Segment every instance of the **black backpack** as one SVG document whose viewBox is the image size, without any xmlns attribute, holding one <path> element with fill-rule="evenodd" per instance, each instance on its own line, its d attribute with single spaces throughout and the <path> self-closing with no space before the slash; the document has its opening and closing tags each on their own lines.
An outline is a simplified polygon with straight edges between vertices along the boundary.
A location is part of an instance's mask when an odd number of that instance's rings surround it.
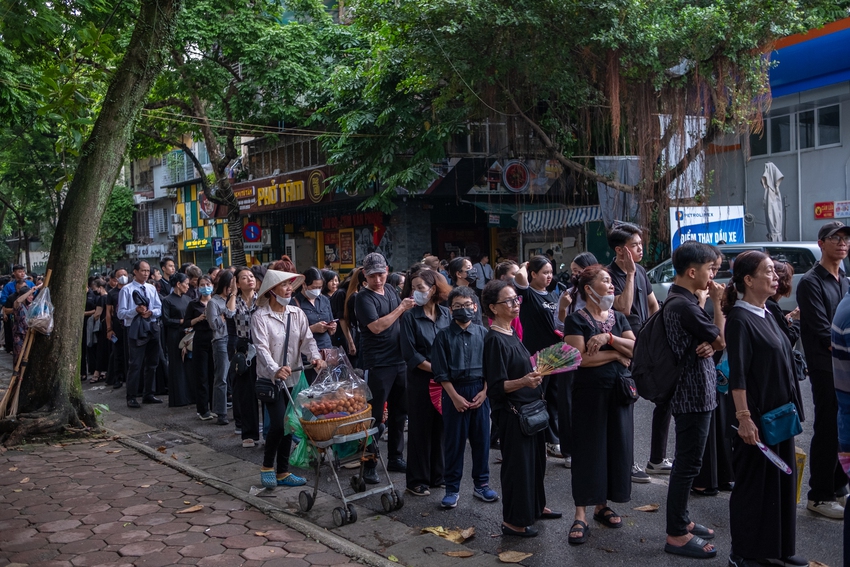
<svg viewBox="0 0 850 567">
<path fill-rule="evenodd" d="M 640 396 L 656 404 L 663 404 L 671 399 L 687 363 L 694 358 L 696 346 L 693 338 L 684 355 L 679 361 L 668 341 L 663 315 L 664 308 L 676 297 L 670 295 L 661 308 L 646 321 L 636 340 L 631 372 Z"/>
</svg>

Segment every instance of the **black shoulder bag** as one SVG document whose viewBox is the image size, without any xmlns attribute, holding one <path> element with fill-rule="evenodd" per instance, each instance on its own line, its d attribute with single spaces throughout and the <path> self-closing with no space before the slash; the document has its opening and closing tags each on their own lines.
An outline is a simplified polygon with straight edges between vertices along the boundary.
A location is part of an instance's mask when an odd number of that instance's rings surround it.
<svg viewBox="0 0 850 567">
<path fill-rule="evenodd" d="M 519 411 L 511 402 L 510 406 L 512 411 L 518 416 L 522 433 L 527 436 L 533 436 L 542 431 L 548 426 L 549 416 L 545 402 L 542 398 L 532 402 L 522 405 Z"/>
<path fill-rule="evenodd" d="M 264 403 L 274 403 L 280 398 L 280 386 L 275 378 L 258 377 L 255 384 L 255 394 L 258 400 Z M 282 366 L 286 366 L 288 355 L 288 346 L 290 334 L 291 313 L 287 313 L 287 320 L 285 334 L 284 350 Z"/>
</svg>

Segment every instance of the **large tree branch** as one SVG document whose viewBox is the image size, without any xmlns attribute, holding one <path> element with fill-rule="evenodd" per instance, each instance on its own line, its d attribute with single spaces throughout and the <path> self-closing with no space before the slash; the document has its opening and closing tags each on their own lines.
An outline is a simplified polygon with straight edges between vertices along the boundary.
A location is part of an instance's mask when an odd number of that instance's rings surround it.
<svg viewBox="0 0 850 567">
<path fill-rule="evenodd" d="M 508 90 L 502 86 L 503 90 L 518 114 L 524 119 L 540 138 L 543 143 L 546 147 L 562 165 L 575 172 L 612 188 L 628 193 L 636 193 L 638 189 L 634 186 L 628 185 L 614 181 L 607 177 L 598 173 L 584 165 L 569 159 L 561 153 L 551 139 L 541 127 L 525 113 Z"/>
<path fill-rule="evenodd" d="M 684 155 L 675 166 L 665 171 L 657 180 L 653 182 L 651 188 L 652 194 L 656 195 L 667 191 L 670 185 L 685 172 L 690 165 L 704 150 L 705 145 L 711 143 L 720 132 L 720 128 L 713 124 L 709 124 L 704 135 L 690 148 L 686 151 Z"/>
<path fill-rule="evenodd" d="M 162 100 L 148 103 L 143 107 L 147 110 L 152 110 L 173 107 L 179 108 L 181 110 L 185 113 L 191 115 L 193 108 L 183 100 L 173 97 Z"/>
</svg>

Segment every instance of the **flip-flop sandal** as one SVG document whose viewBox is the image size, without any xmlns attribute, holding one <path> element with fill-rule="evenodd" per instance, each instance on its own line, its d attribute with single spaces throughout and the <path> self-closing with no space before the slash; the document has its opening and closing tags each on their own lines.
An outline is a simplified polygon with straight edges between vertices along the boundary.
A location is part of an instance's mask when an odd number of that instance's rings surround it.
<svg viewBox="0 0 850 567">
<path fill-rule="evenodd" d="M 714 558 L 717 553 L 716 548 L 711 551 L 705 551 L 704 548 L 709 542 L 697 536 L 693 536 L 684 546 L 676 546 L 666 543 L 664 550 L 668 553 L 698 559 L 705 559 Z"/>
<path fill-rule="evenodd" d="M 594 513 L 593 519 L 614 530 L 622 527 L 622 518 L 609 507 L 604 507 L 598 512 Z M 616 523 L 611 520 L 616 517 L 621 519 L 620 523 Z"/>
<path fill-rule="evenodd" d="M 589 534 L 590 529 L 586 523 L 580 520 L 575 520 L 570 528 L 569 533 L 576 532 L 581 532 L 582 536 L 577 537 L 568 534 L 568 543 L 574 545 L 579 545 L 586 542 Z"/>
<path fill-rule="evenodd" d="M 689 531 L 692 535 L 700 537 L 706 540 L 714 539 L 715 533 L 705 526 L 695 523 L 694 528 Z"/>
</svg>

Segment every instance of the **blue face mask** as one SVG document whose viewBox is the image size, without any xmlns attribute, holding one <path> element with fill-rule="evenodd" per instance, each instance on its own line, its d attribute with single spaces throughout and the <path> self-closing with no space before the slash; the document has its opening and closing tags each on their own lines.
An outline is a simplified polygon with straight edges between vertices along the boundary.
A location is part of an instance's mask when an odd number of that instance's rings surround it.
<svg viewBox="0 0 850 567">
<path fill-rule="evenodd" d="M 203 286 L 199 288 L 199 290 L 200 294 L 204 296 L 209 296 L 211 295 L 213 291 L 213 287 L 211 286 Z"/>
</svg>

